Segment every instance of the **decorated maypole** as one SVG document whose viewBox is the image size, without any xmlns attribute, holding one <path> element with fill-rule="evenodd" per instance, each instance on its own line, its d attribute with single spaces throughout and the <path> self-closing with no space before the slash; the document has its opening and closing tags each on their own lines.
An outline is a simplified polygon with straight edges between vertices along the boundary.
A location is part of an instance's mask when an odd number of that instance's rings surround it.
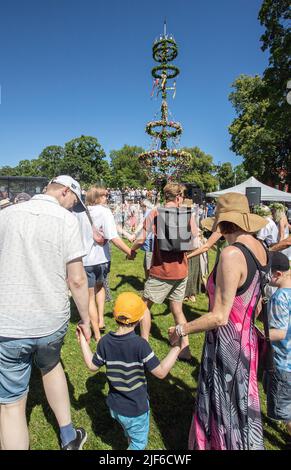
<svg viewBox="0 0 291 470">
<path fill-rule="evenodd" d="M 180 177 L 189 167 L 191 159 L 191 154 L 182 150 L 175 148 L 179 140 L 183 130 L 181 124 L 173 120 L 169 120 L 169 114 L 167 99 L 168 91 L 172 91 L 174 100 L 176 93 L 176 78 L 180 72 L 178 67 L 168 63 L 173 61 L 178 56 L 178 50 L 176 42 L 173 36 L 167 34 L 165 21 L 164 26 L 164 34 L 159 37 L 153 44 L 153 59 L 160 64 L 152 69 L 153 82 L 152 97 L 156 94 L 157 97 L 161 96 L 160 120 L 148 122 L 145 130 L 151 137 L 153 141 L 152 149 L 139 155 L 141 163 L 145 167 L 152 182 L 158 185 L 164 181 L 178 181 Z M 167 85 L 170 80 L 174 80 L 170 87 Z"/>
</svg>

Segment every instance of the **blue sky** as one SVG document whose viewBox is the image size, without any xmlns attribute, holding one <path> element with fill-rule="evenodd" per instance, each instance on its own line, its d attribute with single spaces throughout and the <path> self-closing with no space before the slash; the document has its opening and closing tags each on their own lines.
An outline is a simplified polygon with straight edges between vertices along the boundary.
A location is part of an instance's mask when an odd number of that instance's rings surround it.
<svg viewBox="0 0 291 470">
<path fill-rule="evenodd" d="M 227 129 L 235 115 L 228 98 L 232 83 L 239 74 L 260 75 L 267 66 L 268 55 L 261 51 L 259 39 L 263 31 L 257 19 L 262 0 L 66 0 L 11 0 L 0 5 L 0 77 L 1 93 L 0 116 L 0 165 L 16 165 L 20 160 L 36 158 L 47 145 L 61 145 L 80 134 L 96 136 L 108 156 L 111 150 L 120 148 L 125 144 L 150 147 L 151 141 L 144 131 L 145 124 L 154 118 L 160 107 L 160 102 L 150 98 L 152 86 L 151 68 L 156 64 L 152 58 L 152 42 L 163 30 L 163 21 L 166 16 L 168 32 L 173 34 L 179 47 L 179 55 L 174 62 L 182 71 L 177 79 L 176 99 L 169 98 L 169 108 L 176 120 L 182 123 L 184 129 L 179 146 L 199 146 L 203 151 L 212 155 L 216 163 L 228 161 L 238 165 L 242 160 L 230 151 L 230 137 Z"/>
</svg>

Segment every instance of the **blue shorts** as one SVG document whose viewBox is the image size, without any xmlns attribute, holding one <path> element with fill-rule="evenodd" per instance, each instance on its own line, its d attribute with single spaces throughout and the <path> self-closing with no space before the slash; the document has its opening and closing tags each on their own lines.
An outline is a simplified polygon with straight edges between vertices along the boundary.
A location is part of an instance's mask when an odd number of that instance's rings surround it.
<svg viewBox="0 0 291 470">
<path fill-rule="evenodd" d="M 84 268 L 86 272 L 88 280 L 88 287 L 91 288 L 95 287 L 96 284 L 104 284 L 105 279 L 109 273 L 110 271 L 110 262 L 106 262 L 108 263 L 103 263 L 98 265 L 90 266 L 85 266 Z"/>
<path fill-rule="evenodd" d="M 118 421 L 123 428 L 126 437 L 127 437 L 129 444 L 128 450 L 143 450 L 146 448 L 148 441 L 149 428 L 149 424 L 150 410 L 143 414 L 136 417 L 127 417 L 119 414 L 111 409 L 110 408 L 110 413 L 113 418 Z"/>
<path fill-rule="evenodd" d="M 272 373 L 268 373 L 264 375 L 264 386 L 265 392 L 267 396 L 267 416 L 273 419 L 287 422 L 291 422 L 291 373 L 283 370 L 277 369 Z"/>
<path fill-rule="evenodd" d="M 0 337 L 0 404 L 6 404 L 16 402 L 28 394 L 33 358 L 37 367 L 40 368 L 43 374 L 50 372 L 60 361 L 60 357 L 61 349 L 68 326 L 67 321 L 59 330 L 50 335 L 37 338 L 18 338 L 16 339 L 4 337 Z"/>
</svg>

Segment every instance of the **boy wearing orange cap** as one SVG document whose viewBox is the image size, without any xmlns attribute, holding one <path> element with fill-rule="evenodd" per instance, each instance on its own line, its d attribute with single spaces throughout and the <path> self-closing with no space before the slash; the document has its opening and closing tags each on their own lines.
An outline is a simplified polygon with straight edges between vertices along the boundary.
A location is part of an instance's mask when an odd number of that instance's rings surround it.
<svg viewBox="0 0 291 470">
<path fill-rule="evenodd" d="M 101 366 L 106 365 L 106 373 L 109 384 L 109 394 L 107 398 L 107 404 L 110 410 L 111 416 L 119 422 L 123 428 L 129 443 L 128 450 L 142 450 L 146 448 L 149 430 L 149 407 L 145 369 L 162 380 L 173 367 L 180 352 L 184 346 L 185 337 L 181 337 L 181 342 L 172 346 L 167 356 L 160 362 L 145 339 L 135 334 L 134 329 L 142 318 L 147 308 L 142 299 L 136 294 L 132 292 L 124 292 L 118 296 L 114 308 L 114 316 L 118 326 L 117 332 L 108 332 L 98 343 L 97 351 L 93 354 L 80 328 L 77 329 L 78 336 L 86 365 L 92 372 L 96 372 Z"/>
</svg>

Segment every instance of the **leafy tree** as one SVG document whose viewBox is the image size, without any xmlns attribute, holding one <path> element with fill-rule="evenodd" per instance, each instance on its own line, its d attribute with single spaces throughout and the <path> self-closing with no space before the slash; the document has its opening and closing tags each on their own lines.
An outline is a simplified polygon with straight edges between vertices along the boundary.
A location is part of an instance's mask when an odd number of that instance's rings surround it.
<svg viewBox="0 0 291 470">
<path fill-rule="evenodd" d="M 273 130 L 276 136 L 276 158 L 277 172 L 281 170 L 281 175 L 285 173 L 285 177 L 281 178 L 290 184 L 291 180 L 291 136 L 290 132 L 291 124 L 291 106 L 287 103 L 286 96 L 286 89 L 288 80 L 290 80 L 291 60 L 291 32 L 290 23 L 291 17 L 290 0 L 264 0 L 259 13 L 259 18 L 261 25 L 265 27 L 265 33 L 261 36 L 262 48 L 263 51 L 269 50 L 269 67 L 264 71 L 263 79 L 266 86 L 266 91 L 269 101 L 269 107 L 266 119 L 266 127 Z"/>
<path fill-rule="evenodd" d="M 18 174 L 17 169 L 9 166 L 2 166 L 0 169 L 0 175 L 3 176 L 17 176 Z"/>
<path fill-rule="evenodd" d="M 290 77 L 290 52 L 291 38 L 290 29 L 287 25 L 287 20 L 291 18 L 289 1 L 283 0 L 264 0 L 259 15 L 259 20 L 266 29 L 261 38 L 263 51 L 269 50 L 269 66 L 265 71 L 262 78 L 258 76 L 252 77 L 243 75 L 237 78 L 233 85 L 234 90 L 230 95 L 230 99 L 238 115 L 229 128 L 232 143 L 231 150 L 244 157 L 244 168 L 251 174 L 268 183 L 271 181 L 277 183 L 281 181 L 291 183 L 291 137 L 290 133 L 291 121 L 291 108 L 285 99 L 287 82 Z"/>
<path fill-rule="evenodd" d="M 276 166 L 275 162 L 276 138 L 275 132 L 266 127 L 266 118 L 269 107 L 269 99 L 264 98 L 265 92 L 265 85 L 261 77 L 257 76 L 253 77 L 242 75 L 235 80 L 233 86 L 235 91 L 230 94 L 230 99 L 238 115 L 229 127 L 229 131 L 231 135 L 231 149 L 238 154 L 244 156 L 244 166 L 249 173 L 261 180 L 266 181 L 271 178 L 273 173 L 272 169 Z"/>
<path fill-rule="evenodd" d="M 226 162 L 221 165 L 217 167 L 217 176 L 219 183 L 220 190 L 221 189 L 226 189 L 235 185 L 234 171 L 233 170 L 232 165 L 230 162 Z"/>
<path fill-rule="evenodd" d="M 215 167 L 212 156 L 205 153 L 198 147 L 192 147 L 182 149 L 188 152 L 192 155 L 192 160 L 190 168 L 186 173 L 182 175 L 181 180 L 186 183 L 194 183 L 204 191 L 207 192 L 211 191 L 217 188 L 217 179 L 214 175 Z"/>
<path fill-rule="evenodd" d="M 21 160 L 15 169 L 17 173 L 17 175 L 22 176 L 42 176 L 42 175 L 37 165 L 38 161 L 37 159 L 33 159 L 31 160 L 25 159 L 27 160 Z"/>
<path fill-rule="evenodd" d="M 235 185 L 239 184 L 243 182 L 249 178 L 249 174 L 247 172 L 244 167 L 244 164 L 240 164 L 235 167 L 233 171 L 234 171 Z"/>
<path fill-rule="evenodd" d="M 41 176 L 46 176 L 50 179 L 57 175 L 62 174 L 63 166 L 63 161 L 65 152 L 63 147 L 59 146 L 52 145 L 47 147 L 43 149 L 37 160 L 38 171 L 43 175 Z"/>
<path fill-rule="evenodd" d="M 95 137 L 87 136 L 83 136 L 73 139 L 65 144 L 64 152 L 64 156 L 61 167 L 64 174 L 67 174 L 77 179 L 82 184 L 88 185 L 89 184 L 93 184 L 102 180 L 105 184 L 109 171 L 109 164 L 104 160 L 105 156 L 105 153 L 98 141 Z"/>
<path fill-rule="evenodd" d="M 111 166 L 111 183 L 112 187 L 131 187 L 136 188 L 145 186 L 147 183 L 147 177 L 146 172 L 141 166 L 138 156 L 140 153 L 145 152 L 143 148 L 135 146 L 124 145 L 120 150 L 114 150 L 110 152 Z"/>
</svg>

